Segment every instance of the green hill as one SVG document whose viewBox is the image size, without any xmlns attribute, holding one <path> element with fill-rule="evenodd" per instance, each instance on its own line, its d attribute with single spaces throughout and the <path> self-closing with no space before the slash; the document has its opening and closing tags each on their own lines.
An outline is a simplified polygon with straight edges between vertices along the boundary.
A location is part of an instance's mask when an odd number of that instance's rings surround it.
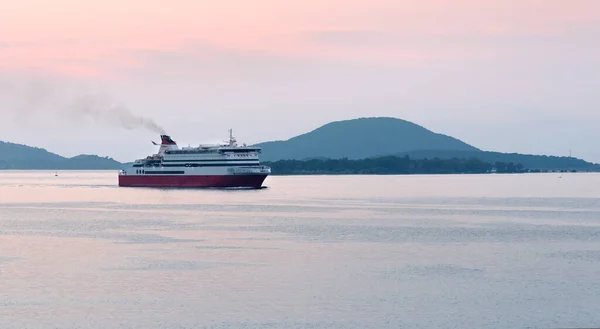
<svg viewBox="0 0 600 329">
<path fill-rule="evenodd" d="M 365 118 L 334 122 L 325 125 L 311 132 L 290 139 L 286 141 L 276 141 L 257 144 L 263 148 L 262 160 L 273 162 L 278 160 L 345 159 L 353 160 L 389 156 L 403 156 L 407 155 L 412 159 L 467 159 L 476 158 L 489 163 L 503 162 L 508 163 L 522 164 L 525 168 L 535 170 L 598 170 L 598 166 L 594 164 L 577 158 L 482 151 L 455 138 L 433 132 L 413 123 L 400 119 L 399 118 Z"/>
<path fill-rule="evenodd" d="M 61 163 L 62 167 L 66 170 L 70 169 L 75 170 L 87 169 L 92 170 L 104 170 L 119 169 L 123 167 L 121 163 L 111 158 L 106 157 L 102 157 L 95 155 L 80 155 L 75 157 L 67 159 Z"/>
<path fill-rule="evenodd" d="M 84 170 L 88 169 L 95 170 L 101 170 L 105 169 L 110 170 L 122 168 L 122 164 L 115 160 L 105 157 L 101 157 L 93 155 L 81 155 L 71 158 L 66 158 L 56 154 L 49 152 L 45 149 L 7 142 L 0 142 L 0 169 L 25 169 L 48 170 Z"/>
<path fill-rule="evenodd" d="M 275 161 L 285 159 L 327 158 L 337 159 L 341 158 L 358 159 L 417 150 L 445 150 L 478 151 L 478 149 L 450 136 L 435 133 L 416 124 L 401 119 L 384 117 L 363 118 L 329 123 L 311 132 L 294 137 L 286 141 L 275 141 L 257 144 L 263 148 L 262 158 L 266 161 Z"/>
<path fill-rule="evenodd" d="M 64 159 L 64 158 L 56 154 L 49 152 L 45 149 L 18 144 L 7 142 L 0 141 L 0 160 L 13 160 L 26 159 L 46 161 L 58 161 Z"/>
</svg>

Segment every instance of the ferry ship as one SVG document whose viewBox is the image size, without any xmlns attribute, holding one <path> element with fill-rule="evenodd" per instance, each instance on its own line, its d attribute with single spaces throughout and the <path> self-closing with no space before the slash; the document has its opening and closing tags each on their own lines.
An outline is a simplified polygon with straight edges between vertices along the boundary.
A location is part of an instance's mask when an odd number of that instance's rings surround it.
<svg viewBox="0 0 600 329">
<path fill-rule="evenodd" d="M 270 167 L 261 165 L 259 159 L 260 147 L 239 146 L 230 129 L 229 134 L 229 140 L 226 144 L 206 145 L 179 148 L 176 142 L 167 135 L 161 135 L 161 144 L 153 143 L 159 147 L 158 153 L 135 161 L 131 167 L 119 172 L 118 181 L 119 186 L 128 187 L 183 187 L 187 188 L 200 187 L 233 188 L 261 188 L 264 181 L 271 171 Z"/>
</svg>

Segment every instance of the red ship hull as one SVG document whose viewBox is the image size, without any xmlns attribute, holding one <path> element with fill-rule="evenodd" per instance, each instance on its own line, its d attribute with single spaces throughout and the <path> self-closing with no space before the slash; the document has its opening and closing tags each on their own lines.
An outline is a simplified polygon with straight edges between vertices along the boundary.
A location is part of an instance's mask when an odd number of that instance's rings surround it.
<svg viewBox="0 0 600 329">
<path fill-rule="evenodd" d="M 200 187 L 216 187 L 221 188 L 234 187 L 257 188 L 261 188 L 264 181 L 268 175 L 261 175 L 256 174 L 252 175 L 183 175 L 179 176 L 169 175 L 119 175 L 119 186 L 126 187 L 185 187 L 189 188 Z"/>
</svg>

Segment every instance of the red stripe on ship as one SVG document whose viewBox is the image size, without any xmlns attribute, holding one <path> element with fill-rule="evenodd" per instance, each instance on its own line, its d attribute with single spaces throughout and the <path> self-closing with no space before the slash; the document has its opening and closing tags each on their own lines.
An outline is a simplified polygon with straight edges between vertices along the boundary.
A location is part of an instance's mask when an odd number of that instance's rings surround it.
<svg viewBox="0 0 600 329">
<path fill-rule="evenodd" d="M 260 188 L 268 175 L 183 175 L 179 176 L 169 175 L 119 175 L 119 186 L 128 187 L 241 187 Z"/>
</svg>

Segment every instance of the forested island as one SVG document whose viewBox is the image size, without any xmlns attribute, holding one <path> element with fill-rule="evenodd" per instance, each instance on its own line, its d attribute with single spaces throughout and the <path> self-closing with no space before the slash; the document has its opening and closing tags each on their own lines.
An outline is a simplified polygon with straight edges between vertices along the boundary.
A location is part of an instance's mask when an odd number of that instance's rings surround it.
<svg viewBox="0 0 600 329">
<path fill-rule="evenodd" d="M 344 159 L 357 160 L 388 156 L 404 157 L 409 156 L 411 160 L 429 159 L 422 164 L 433 162 L 436 167 L 443 166 L 446 173 L 448 164 L 461 162 L 453 159 L 470 159 L 475 158 L 500 168 L 521 163 L 523 168 L 513 169 L 518 171 L 527 169 L 531 172 L 574 171 L 598 171 L 598 165 L 575 157 L 493 152 L 482 150 L 453 137 L 436 133 L 414 123 L 396 118 L 376 117 L 374 118 L 361 118 L 328 123 L 312 131 L 296 136 L 284 141 L 273 141 L 256 144 L 262 148 L 261 160 L 273 162 L 281 160 L 333 159 Z M 436 158 L 448 160 L 448 163 L 440 164 Z M 510 167 L 506 172 L 513 172 Z M 348 168 L 350 172 L 355 170 Z"/>
<path fill-rule="evenodd" d="M 415 174 L 480 174 L 496 172 L 501 173 L 517 173 L 530 172 L 523 165 L 510 162 L 506 163 L 502 162 L 490 163 L 475 158 L 465 159 L 454 158 L 450 159 L 410 159 L 408 155 L 403 157 L 391 156 L 380 157 L 356 160 L 346 159 L 322 159 L 300 160 L 282 160 L 263 163 L 272 168 L 272 175 L 311 175 L 320 174 L 339 175 L 358 174 L 371 175 L 375 174 L 382 175 Z"/>
</svg>

